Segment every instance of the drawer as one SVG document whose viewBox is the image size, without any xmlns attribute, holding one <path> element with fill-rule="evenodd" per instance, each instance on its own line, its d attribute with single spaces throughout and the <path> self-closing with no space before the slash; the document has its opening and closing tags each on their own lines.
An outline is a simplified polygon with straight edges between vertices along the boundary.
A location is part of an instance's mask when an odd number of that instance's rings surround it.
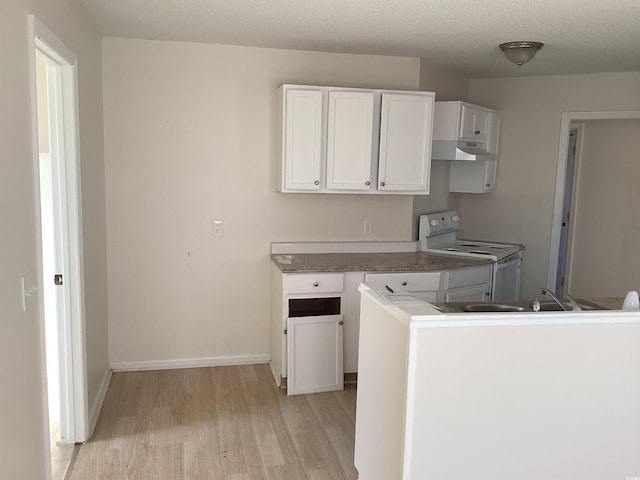
<svg viewBox="0 0 640 480">
<path fill-rule="evenodd" d="M 438 291 L 440 284 L 440 271 L 434 272 L 418 272 L 396 273 L 374 274 L 367 274 L 364 282 L 379 285 L 387 285 L 394 290 L 402 290 L 411 292 L 418 291 Z"/>
<path fill-rule="evenodd" d="M 344 277 L 343 273 L 315 273 L 311 274 L 288 274 L 284 275 L 284 294 L 331 293 L 335 292 L 338 293 L 343 291 Z"/>
<path fill-rule="evenodd" d="M 492 265 L 485 265 L 483 266 L 462 268 L 445 272 L 444 283 L 444 289 L 451 289 L 480 284 L 491 284 Z"/>
</svg>

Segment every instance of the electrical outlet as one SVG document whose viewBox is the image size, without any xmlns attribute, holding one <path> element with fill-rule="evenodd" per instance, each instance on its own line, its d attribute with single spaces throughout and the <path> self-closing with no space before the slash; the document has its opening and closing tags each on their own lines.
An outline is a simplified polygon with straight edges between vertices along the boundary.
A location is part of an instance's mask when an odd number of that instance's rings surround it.
<svg viewBox="0 0 640 480">
<path fill-rule="evenodd" d="M 223 237 L 223 221 L 214 221 L 216 220 L 212 221 L 212 236 L 217 237 Z"/>
<path fill-rule="evenodd" d="M 370 220 L 364 220 L 363 225 L 363 233 L 367 234 L 371 234 L 372 232 L 372 221 Z"/>
</svg>

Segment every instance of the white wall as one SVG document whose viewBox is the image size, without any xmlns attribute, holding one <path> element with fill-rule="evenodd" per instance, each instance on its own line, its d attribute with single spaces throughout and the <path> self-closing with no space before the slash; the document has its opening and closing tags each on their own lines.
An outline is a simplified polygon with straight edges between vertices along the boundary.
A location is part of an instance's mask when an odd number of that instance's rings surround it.
<svg viewBox="0 0 640 480">
<path fill-rule="evenodd" d="M 417 90 L 419 78 L 419 59 L 336 54 L 157 41 L 104 39 L 103 48 L 107 213 L 110 361 L 127 362 L 264 354 L 269 353 L 270 279 L 270 241 L 411 240 L 412 196 L 284 194 L 275 192 L 277 87 L 283 83 L 296 83 Z M 211 220 L 224 220 L 224 238 L 211 237 Z M 373 234 L 362 234 L 363 219 L 373 220 Z"/>
<path fill-rule="evenodd" d="M 459 210 L 461 194 L 455 193 L 449 193 L 449 179 L 450 161 L 432 161 L 430 196 L 415 196 L 413 204 L 413 238 L 417 238 L 418 228 L 418 218 L 420 214 L 449 210 Z M 469 79 L 422 58 L 420 64 L 420 90 L 436 92 L 436 101 L 459 100 L 466 100 L 468 95 Z"/>
<path fill-rule="evenodd" d="M 580 176 L 578 180 L 577 207 L 574 211 L 574 233 L 575 243 L 570 281 L 569 293 L 577 296 L 592 297 L 622 296 L 629 290 L 640 290 L 640 257 L 637 253 L 640 243 L 640 215 L 638 211 L 640 204 L 640 160 L 637 143 L 640 132 L 640 120 L 584 121 L 582 152 L 580 159 Z M 615 248 L 610 248 L 612 240 Z"/>
<path fill-rule="evenodd" d="M 409 403 L 411 460 L 410 479 L 544 480 L 577 479 L 599 480 L 632 478 L 640 473 L 640 409 L 640 352 L 637 347 L 640 337 L 639 314 L 630 314 L 625 318 L 598 318 L 599 324 L 560 324 L 567 317 L 547 315 L 548 324 L 510 325 L 452 328 L 415 328 L 415 382 L 409 382 L 414 404 Z"/>
<path fill-rule="evenodd" d="M 461 210 L 464 221 L 463 227 L 467 237 L 520 242 L 526 245 L 523 273 L 523 297 L 532 297 L 546 282 L 557 164 L 561 113 L 570 111 L 640 110 L 640 72 L 579 75 L 470 80 L 469 101 L 502 111 L 500 154 L 496 191 L 489 194 L 461 196 Z"/>
<path fill-rule="evenodd" d="M 32 141 L 31 78 L 28 56 L 33 53 L 28 50 L 27 15 L 33 13 L 73 50 L 79 57 L 80 110 L 82 182 L 82 200 L 85 217 L 83 233 L 84 237 L 89 384 L 89 402 L 95 397 L 99 382 L 107 366 L 106 307 L 106 266 L 101 91 L 101 55 L 99 39 L 81 11 L 74 3 L 62 0 L 3 0 L 0 18 L 0 57 L 4 60 L 0 79 L 0 157 L 2 161 L 2 173 L 0 177 L 0 217 L 2 221 L 2 234 L 0 238 L 0 263 L 4 271 L 0 281 L 0 312 L 3 330 L 0 339 L 0 382 L 3 392 L 0 398 L 0 465 L 1 477 L 9 479 L 44 479 L 48 468 L 47 436 L 45 421 L 46 398 L 44 383 L 42 297 L 33 298 L 26 313 L 22 312 L 20 286 L 20 277 L 27 272 L 38 269 L 36 204 L 33 145 Z"/>
</svg>

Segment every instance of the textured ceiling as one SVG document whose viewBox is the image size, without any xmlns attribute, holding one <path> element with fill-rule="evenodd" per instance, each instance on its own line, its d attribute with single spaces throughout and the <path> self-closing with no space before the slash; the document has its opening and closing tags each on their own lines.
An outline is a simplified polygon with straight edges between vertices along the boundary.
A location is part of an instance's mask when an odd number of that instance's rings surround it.
<svg viewBox="0 0 640 480">
<path fill-rule="evenodd" d="M 640 71 L 640 0 L 304 0 L 72 0 L 83 4 L 101 29 L 104 36 L 252 46 L 333 52 L 421 57 L 473 78 L 531 75 L 627 71 Z M 521 67 L 509 63 L 497 47 L 501 43 L 514 40 L 541 41 L 546 45 L 531 62 Z"/>
</svg>

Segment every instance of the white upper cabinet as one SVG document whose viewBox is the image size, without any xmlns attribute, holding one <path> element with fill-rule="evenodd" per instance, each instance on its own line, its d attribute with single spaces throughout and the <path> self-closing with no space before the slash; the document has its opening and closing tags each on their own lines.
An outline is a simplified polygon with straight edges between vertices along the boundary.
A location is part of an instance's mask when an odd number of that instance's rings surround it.
<svg viewBox="0 0 640 480">
<path fill-rule="evenodd" d="M 400 191 L 428 193 L 429 186 L 431 141 L 434 98 L 429 96 L 410 94 L 388 93 L 382 92 L 378 189 L 388 191 Z"/>
<path fill-rule="evenodd" d="M 371 186 L 371 177 L 374 113 L 374 93 L 370 91 L 350 91 L 328 91 L 328 114 L 326 171 L 326 190 L 369 190 Z"/>
<path fill-rule="evenodd" d="M 493 111 L 487 111 L 487 153 L 491 155 L 498 155 L 499 134 L 500 130 L 500 113 Z"/>
<path fill-rule="evenodd" d="M 282 192 L 299 193 L 428 194 L 431 156 L 431 142 L 435 94 L 431 92 L 390 91 L 318 86 L 282 85 L 279 90 L 281 105 L 279 126 L 281 130 L 281 150 L 278 160 L 279 176 L 277 189 Z"/>
<path fill-rule="evenodd" d="M 459 137 L 461 140 L 480 141 L 487 141 L 488 135 L 488 113 L 486 110 L 462 104 L 461 109 L 461 116 Z"/>
<path fill-rule="evenodd" d="M 451 162 L 449 179 L 450 177 L 449 192 L 472 193 L 485 193 L 494 191 L 495 187 L 497 170 L 497 157 L 485 156 L 471 162 Z"/>
<path fill-rule="evenodd" d="M 284 126 L 281 142 L 283 167 L 280 171 L 280 191 L 320 191 L 322 159 L 323 101 L 323 92 L 318 89 L 287 89 L 283 96 Z"/>
</svg>

